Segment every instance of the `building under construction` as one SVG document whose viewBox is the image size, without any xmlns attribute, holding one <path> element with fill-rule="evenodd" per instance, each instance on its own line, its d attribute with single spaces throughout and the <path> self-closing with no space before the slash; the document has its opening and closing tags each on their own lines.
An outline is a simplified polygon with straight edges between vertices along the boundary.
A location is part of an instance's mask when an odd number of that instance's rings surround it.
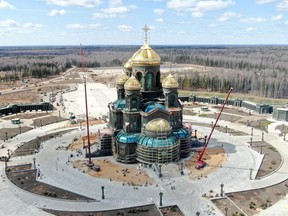
<svg viewBox="0 0 288 216">
<path fill-rule="evenodd" d="M 171 74 L 165 78 L 161 80 L 160 64 L 161 60 L 157 53 L 147 44 L 147 27 L 144 28 L 146 35 L 144 45 L 130 58 L 124 66 L 124 72 L 116 79 L 117 91 L 117 100 L 113 102 L 109 103 L 110 132 L 102 136 L 101 145 L 105 143 L 105 149 L 110 146 L 117 161 L 126 163 L 141 162 L 149 164 L 152 163 L 165 163 L 174 162 L 189 155 L 190 151 L 190 141 L 191 126 L 188 124 L 183 125 L 183 108 L 178 98 L 178 82 Z"/>
</svg>

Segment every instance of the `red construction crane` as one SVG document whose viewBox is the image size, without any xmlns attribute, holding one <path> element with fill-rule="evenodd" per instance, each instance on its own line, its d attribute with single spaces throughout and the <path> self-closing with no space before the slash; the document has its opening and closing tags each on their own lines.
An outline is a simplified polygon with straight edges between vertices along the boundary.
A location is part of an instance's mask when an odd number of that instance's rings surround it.
<svg viewBox="0 0 288 216">
<path fill-rule="evenodd" d="M 87 134 L 88 150 L 88 158 L 89 158 L 88 162 L 88 166 L 93 166 L 93 163 L 91 159 L 91 149 L 90 140 L 89 123 L 88 108 L 87 95 L 86 80 L 86 76 L 88 76 L 85 74 L 84 78 L 84 82 L 85 98 L 86 115 L 86 122 Z M 83 72 L 86 72 L 84 65 L 84 52 L 82 48 L 82 44 L 80 44 L 80 49 L 81 63 L 81 67 Z"/>
<path fill-rule="evenodd" d="M 228 100 L 229 96 L 233 89 L 232 87 L 231 87 L 226 98 L 226 99 L 222 105 L 221 109 L 212 128 L 210 133 L 205 143 L 203 148 L 197 161 L 197 165 L 195 167 L 196 169 L 200 169 L 204 167 L 206 164 L 206 162 L 202 160 L 202 158 L 204 154 L 209 142 L 215 128 L 222 112 Z"/>
</svg>

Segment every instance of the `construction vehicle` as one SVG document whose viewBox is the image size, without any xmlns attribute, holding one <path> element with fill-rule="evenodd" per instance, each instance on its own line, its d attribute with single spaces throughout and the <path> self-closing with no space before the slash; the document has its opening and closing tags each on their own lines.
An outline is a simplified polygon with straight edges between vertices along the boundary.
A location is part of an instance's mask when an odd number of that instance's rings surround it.
<svg viewBox="0 0 288 216">
<path fill-rule="evenodd" d="M 200 169 L 206 166 L 206 162 L 202 160 L 202 158 L 209 143 L 211 137 L 216 126 L 218 121 L 225 106 L 228 100 L 229 96 L 233 89 L 232 87 L 231 87 L 226 98 L 226 99 L 222 105 L 221 109 L 219 113 L 213 126 L 212 127 L 211 131 L 205 143 L 201 152 L 197 161 L 197 165 L 195 167 L 196 169 Z"/>
</svg>

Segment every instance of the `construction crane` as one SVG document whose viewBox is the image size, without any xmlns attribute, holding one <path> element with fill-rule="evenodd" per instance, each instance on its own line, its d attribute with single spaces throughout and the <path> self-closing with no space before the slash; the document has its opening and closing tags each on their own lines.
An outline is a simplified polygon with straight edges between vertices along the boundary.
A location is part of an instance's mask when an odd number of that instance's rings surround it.
<svg viewBox="0 0 288 216">
<path fill-rule="evenodd" d="M 81 64 L 81 68 L 84 73 L 85 71 L 84 79 L 84 83 L 85 99 L 86 117 L 86 123 L 87 133 L 88 151 L 88 158 L 89 158 L 88 162 L 88 166 L 92 167 L 94 165 L 91 159 L 91 147 L 90 140 L 89 123 L 88 109 L 87 92 L 86 82 L 87 76 L 87 72 L 84 65 L 84 52 L 82 48 L 82 44 L 80 44 L 80 48 Z"/>
<path fill-rule="evenodd" d="M 216 126 L 218 121 L 225 106 L 228 100 L 229 96 L 233 89 L 232 87 L 231 87 L 225 100 L 224 103 L 223 103 L 220 111 L 213 126 L 209 135 L 205 143 L 203 148 L 197 161 L 197 165 L 195 167 L 196 169 L 200 169 L 204 167 L 205 167 L 206 163 L 206 162 L 202 160 L 202 158 L 209 143 L 211 137 Z"/>
</svg>

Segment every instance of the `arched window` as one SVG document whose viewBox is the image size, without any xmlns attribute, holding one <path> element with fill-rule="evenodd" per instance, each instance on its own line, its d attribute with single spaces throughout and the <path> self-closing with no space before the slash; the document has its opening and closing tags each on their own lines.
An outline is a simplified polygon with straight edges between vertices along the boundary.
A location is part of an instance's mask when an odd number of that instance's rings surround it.
<svg viewBox="0 0 288 216">
<path fill-rule="evenodd" d="M 137 109 L 138 102 L 137 98 L 132 98 L 131 101 L 131 110 L 135 109 L 136 111 Z"/>
<path fill-rule="evenodd" d="M 158 71 L 156 75 L 156 86 L 159 90 L 160 88 L 160 72 Z"/>
<path fill-rule="evenodd" d="M 139 82 L 141 82 L 142 77 L 142 73 L 138 71 L 136 74 L 136 77 Z"/>
<path fill-rule="evenodd" d="M 169 97 L 168 95 L 168 107 L 174 107 L 175 96 L 174 95 L 170 95 Z"/>
<path fill-rule="evenodd" d="M 152 72 L 148 72 L 145 77 L 145 90 L 148 91 L 153 90 L 154 77 Z"/>
</svg>

